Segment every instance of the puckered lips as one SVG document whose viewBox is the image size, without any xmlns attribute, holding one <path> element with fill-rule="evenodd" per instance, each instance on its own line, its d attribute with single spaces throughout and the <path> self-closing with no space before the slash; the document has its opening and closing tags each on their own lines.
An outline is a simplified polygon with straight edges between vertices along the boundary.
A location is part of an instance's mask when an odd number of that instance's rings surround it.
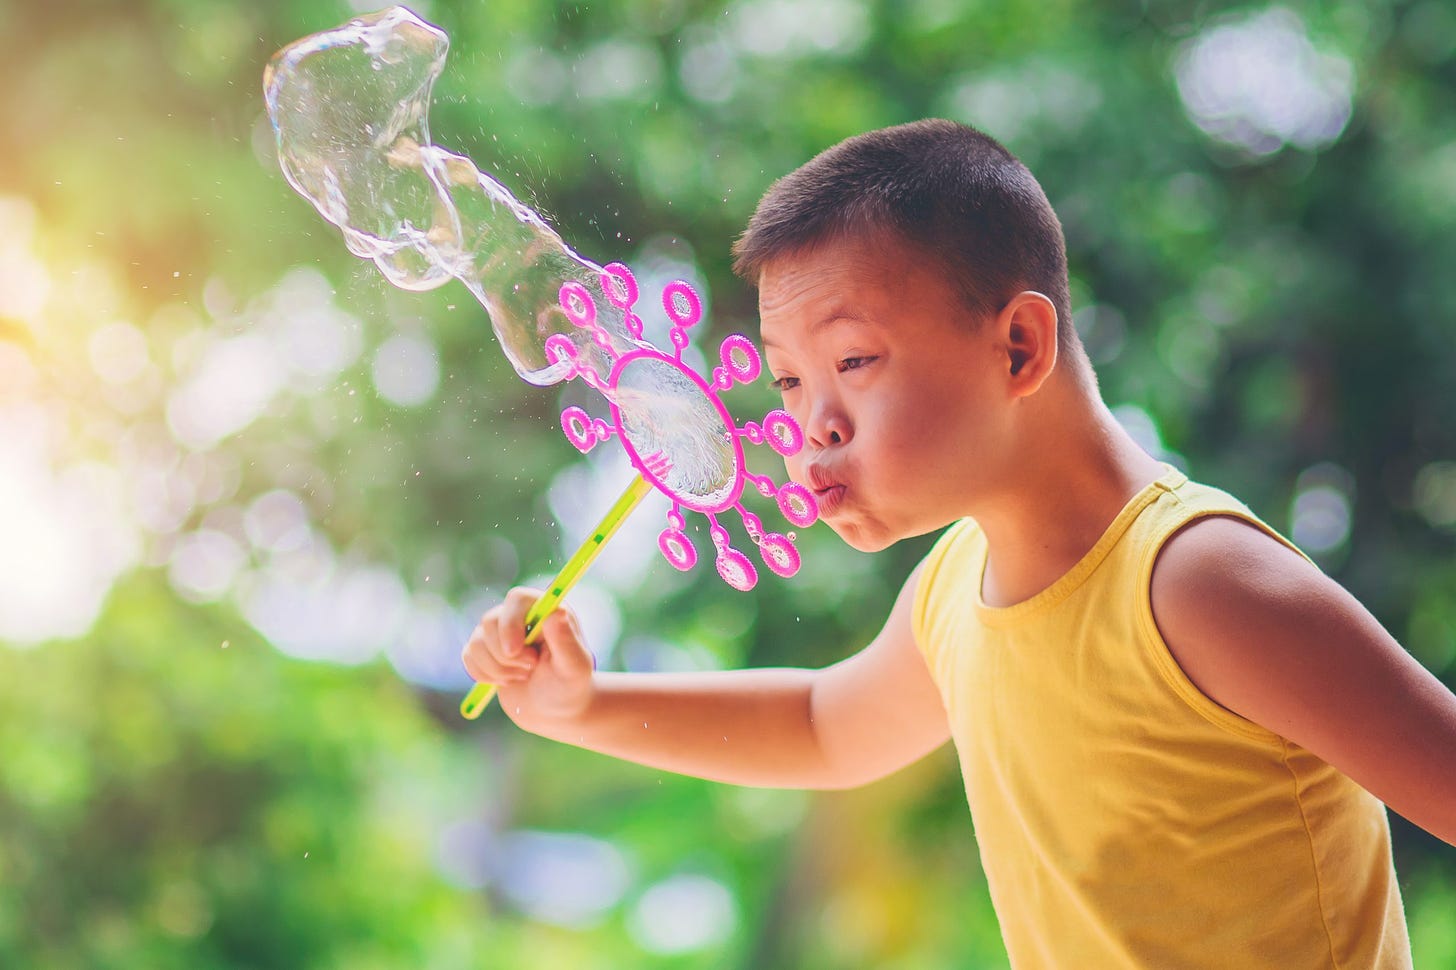
<svg viewBox="0 0 1456 970">
<path fill-rule="evenodd" d="M 809 486 L 815 497 L 820 514 L 824 516 L 832 515 L 842 504 L 847 487 L 841 475 L 822 465 L 812 464 L 806 467 Z"/>
</svg>

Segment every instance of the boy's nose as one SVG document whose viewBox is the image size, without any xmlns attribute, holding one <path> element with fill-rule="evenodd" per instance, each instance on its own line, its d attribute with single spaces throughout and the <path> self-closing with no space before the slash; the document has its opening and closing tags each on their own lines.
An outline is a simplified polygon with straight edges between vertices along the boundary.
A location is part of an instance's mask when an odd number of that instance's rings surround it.
<svg viewBox="0 0 1456 970">
<path fill-rule="evenodd" d="M 853 437 L 851 425 L 843 413 L 837 409 L 820 406 L 814 409 L 805 431 L 810 443 L 820 449 L 835 445 L 846 444 Z"/>
</svg>

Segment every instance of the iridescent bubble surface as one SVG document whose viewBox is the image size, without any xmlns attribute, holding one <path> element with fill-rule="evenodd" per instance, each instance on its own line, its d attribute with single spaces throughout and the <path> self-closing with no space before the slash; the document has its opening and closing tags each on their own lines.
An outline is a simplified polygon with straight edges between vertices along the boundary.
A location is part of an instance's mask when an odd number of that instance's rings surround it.
<svg viewBox="0 0 1456 970">
<path fill-rule="evenodd" d="M 273 56 L 264 74 L 265 97 L 281 167 L 290 184 L 341 230 L 350 252 L 373 261 L 392 284 L 411 290 L 429 290 L 455 278 L 465 284 L 487 312 L 501 347 L 520 376 L 542 386 L 563 380 L 564 368 L 545 359 L 544 343 L 551 334 L 566 333 L 590 357 L 600 353 L 567 321 L 557 302 L 562 282 L 574 279 L 599 292 L 601 267 L 575 253 L 539 215 L 521 203 L 500 183 L 464 157 L 432 144 L 427 117 L 433 85 L 444 69 L 448 36 L 402 7 L 393 7 L 298 40 Z M 601 323 L 622 350 L 638 344 L 624 329 L 621 314 L 607 312 Z"/>
</svg>

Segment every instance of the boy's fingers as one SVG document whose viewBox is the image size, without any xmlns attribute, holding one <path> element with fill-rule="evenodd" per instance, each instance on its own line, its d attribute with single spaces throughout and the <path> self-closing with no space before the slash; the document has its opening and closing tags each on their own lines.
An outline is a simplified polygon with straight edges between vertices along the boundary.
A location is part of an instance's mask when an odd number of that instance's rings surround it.
<svg viewBox="0 0 1456 970">
<path fill-rule="evenodd" d="M 462 651 L 462 661 L 466 669 L 475 680 L 489 682 L 516 681 L 524 678 L 532 665 L 534 657 L 524 657 L 512 660 L 501 655 L 500 616 L 498 608 L 486 613 L 474 630 Z"/>
<path fill-rule="evenodd" d="M 527 681 L 539 660 L 547 659 L 553 671 L 562 676 L 576 678 L 590 675 L 596 663 L 584 645 L 578 622 L 570 610 L 556 610 L 542 620 L 541 642 L 526 645 L 525 617 L 543 594 L 540 590 L 524 587 L 511 589 L 501 604 L 485 613 L 462 652 L 462 661 L 467 671 L 477 681 L 500 683 Z"/>
<path fill-rule="evenodd" d="M 526 587 L 517 587 L 510 590 L 500 608 L 500 635 L 501 651 L 505 657 L 514 657 L 520 655 L 524 648 L 526 635 L 525 626 L 525 618 L 530 609 L 543 594 L 542 591 Z"/>
<path fill-rule="evenodd" d="M 524 646 L 520 622 L 507 616 L 503 608 L 493 613 L 493 625 L 488 637 L 492 659 L 513 679 L 524 679 L 535 665 L 537 653 L 534 648 Z"/>
<path fill-rule="evenodd" d="M 493 660 L 481 641 L 472 638 L 462 650 L 461 658 L 463 666 L 472 679 L 478 682 L 499 683 L 506 677 L 502 667 Z"/>
<path fill-rule="evenodd" d="M 575 616 L 566 610 L 556 610 L 542 621 L 543 636 L 548 646 L 551 666 L 560 674 L 567 677 L 579 677 L 590 676 L 595 666 L 592 656 L 586 648 Z"/>
<path fill-rule="evenodd" d="M 462 664 L 471 678 L 478 682 L 494 682 L 493 675 L 487 664 L 488 655 L 473 637 L 462 650 L 461 656 Z"/>
</svg>

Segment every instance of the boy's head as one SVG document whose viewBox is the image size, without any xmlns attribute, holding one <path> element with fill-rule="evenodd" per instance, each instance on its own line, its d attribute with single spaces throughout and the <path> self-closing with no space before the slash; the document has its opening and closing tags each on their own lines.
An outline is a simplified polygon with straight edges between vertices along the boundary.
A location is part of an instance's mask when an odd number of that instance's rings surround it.
<svg viewBox="0 0 1456 970">
<path fill-rule="evenodd" d="M 1064 245 L 1059 224 L 1035 178 L 998 143 L 969 127 L 945 121 L 925 121 L 857 136 L 823 153 L 770 188 L 735 248 L 737 271 L 759 288 L 760 333 L 768 367 L 787 410 L 805 428 L 806 448 L 786 460 L 791 477 L 814 490 L 823 519 L 854 547 L 867 551 L 941 527 L 1006 493 L 1031 456 L 1052 447 L 1075 409 L 1086 410 L 1096 389 L 1070 321 Z M 1048 383 L 1055 370 L 1071 379 Z"/>
<path fill-rule="evenodd" d="M 1024 165 L 995 140 L 970 126 L 933 118 L 870 132 L 839 143 L 773 184 L 759 204 L 747 228 L 734 247 L 734 271 L 754 284 L 767 263 L 829 243 L 877 233 L 900 239 L 942 270 L 976 320 L 995 314 L 1017 292 L 1034 289 L 1050 299 L 1058 314 L 1058 338 L 1065 351 L 1078 344 L 1070 313 L 1065 248 L 1061 226 L 1038 182 Z"/>
</svg>

